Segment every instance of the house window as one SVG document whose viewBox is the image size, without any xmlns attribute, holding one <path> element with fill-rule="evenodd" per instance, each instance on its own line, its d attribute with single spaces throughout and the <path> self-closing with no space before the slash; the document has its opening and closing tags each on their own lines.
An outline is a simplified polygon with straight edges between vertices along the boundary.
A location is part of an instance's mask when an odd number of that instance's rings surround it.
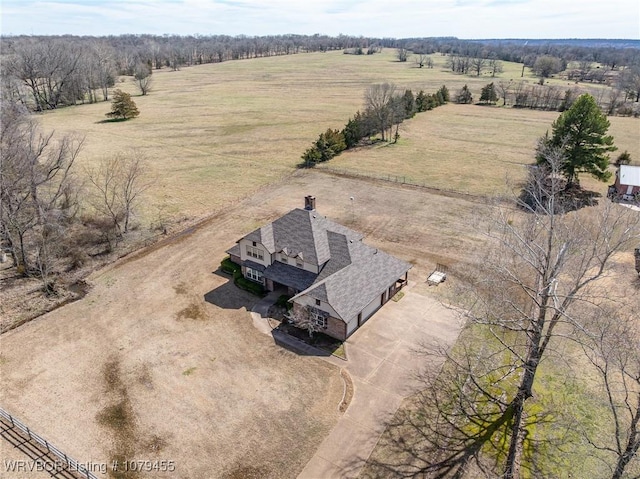
<svg viewBox="0 0 640 479">
<path fill-rule="evenodd" d="M 299 258 L 296 258 L 296 266 L 299 268 L 303 268 L 304 264 L 303 260 Z"/>
<path fill-rule="evenodd" d="M 262 272 L 259 271 L 248 267 L 247 266 L 245 276 L 250 279 L 254 280 L 254 281 L 262 283 L 263 277 Z"/>
<path fill-rule="evenodd" d="M 249 246 L 247 246 L 246 251 L 247 251 L 247 255 L 258 259 L 263 260 L 264 256 L 263 255 L 263 251 L 260 249 L 255 247 Z"/>
<path fill-rule="evenodd" d="M 325 313 L 314 309 L 310 309 L 310 320 L 317 326 L 322 328 L 326 328 L 327 326 L 327 317 Z"/>
</svg>

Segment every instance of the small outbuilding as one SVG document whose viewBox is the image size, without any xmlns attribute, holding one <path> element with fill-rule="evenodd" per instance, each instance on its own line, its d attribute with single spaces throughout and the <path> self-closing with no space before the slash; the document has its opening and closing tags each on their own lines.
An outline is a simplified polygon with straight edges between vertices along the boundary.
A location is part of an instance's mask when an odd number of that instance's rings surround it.
<svg viewBox="0 0 640 479">
<path fill-rule="evenodd" d="M 609 187 L 609 197 L 613 199 L 631 201 L 639 197 L 640 193 L 640 166 L 624 165 L 620 165 L 616 175 L 615 183 Z"/>
</svg>

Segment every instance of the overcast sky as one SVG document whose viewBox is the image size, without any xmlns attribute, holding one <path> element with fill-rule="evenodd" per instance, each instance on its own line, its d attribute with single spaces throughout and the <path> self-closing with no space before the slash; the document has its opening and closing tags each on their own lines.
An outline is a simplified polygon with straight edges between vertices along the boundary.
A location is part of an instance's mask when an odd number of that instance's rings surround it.
<svg viewBox="0 0 640 479">
<path fill-rule="evenodd" d="M 291 33 L 300 34 L 355 35 L 403 38 L 409 37 L 454 36 L 461 38 L 615 38 L 640 39 L 640 2 L 636 0 L 124 0 L 1 0 L 2 34 L 101 35 L 132 33 L 172 34 L 221 34 L 254 36 Z"/>
</svg>

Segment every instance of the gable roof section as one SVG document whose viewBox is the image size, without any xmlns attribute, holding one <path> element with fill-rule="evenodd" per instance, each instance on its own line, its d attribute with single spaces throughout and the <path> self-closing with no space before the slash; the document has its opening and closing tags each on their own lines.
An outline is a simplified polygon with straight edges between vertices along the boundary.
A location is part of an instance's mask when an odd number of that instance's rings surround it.
<svg viewBox="0 0 640 479">
<path fill-rule="evenodd" d="M 622 165 L 621 164 L 619 172 L 619 179 L 620 185 L 633 186 L 640 186 L 640 166 Z"/>
<path fill-rule="evenodd" d="M 329 303 L 336 312 L 343 320 L 347 321 L 361 311 L 373 300 L 379 297 L 396 280 L 400 278 L 410 269 L 412 265 L 359 241 L 347 241 L 347 246 L 350 259 L 348 264 L 318 281 L 292 299 L 305 295 Z M 327 265 L 331 264 L 332 259 Z"/>
<path fill-rule="evenodd" d="M 329 242 L 328 232 L 337 233 L 354 241 L 362 239 L 362 234 L 349 229 L 322 216 L 314 210 L 294 209 L 278 219 L 248 234 L 245 239 L 261 243 L 272 254 L 284 250 L 288 256 L 301 256 L 305 261 L 320 266 L 325 264 L 331 257 L 331 248 Z"/>
</svg>

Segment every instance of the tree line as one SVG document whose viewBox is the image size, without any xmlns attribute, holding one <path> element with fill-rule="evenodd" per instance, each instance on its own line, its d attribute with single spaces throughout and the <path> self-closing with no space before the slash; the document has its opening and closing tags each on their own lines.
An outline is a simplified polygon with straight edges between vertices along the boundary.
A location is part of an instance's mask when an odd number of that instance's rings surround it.
<svg viewBox="0 0 640 479">
<path fill-rule="evenodd" d="M 13 269 L 19 277 L 39 277 L 47 294 L 58 292 L 57 279 L 60 274 L 82 267 L 90 258 L 110 252 L 131 229 L 137 203 L 149 185 L 145 158 L 138 152 L 117 153 L 79 175 L 76 162 L 84 143 L 84 138 L 72 134 L 59 136 L 43 131 L 33 116 L 22 105 L 2 100 L 0 104 L 0 145 L 2 152 L 0 163 L 0 247 L 11 256 Z"/>
<path fill-rule="evenodd" d="M 399 125 L 405 120 L 413 117 L 416 113 L 430 110 L 449 101 L 449 90 L 443 85 L 435 94 L 427 94 L 422 90 L 415 96 L 410 89 L 400 93 L 393 83 L 372 84 L 365 92 L 365 104 L 362 112 L 358 111 L 346 124 L 342 130 L 330 129 L 320 134 L 317 140 L 302 154 L 302 161 L 299 166 L 307 168 L 312 167 L 319 163 L 327 161 L 344 151 L 362 144 L 364 140 L 380 134 L 380 141 L 389 141 L 393 139 L 394 144 L 399 138 Z"/>
<path fill-rule="evenodd" d="M 449 56 L 448 63 L 453 72 L 480 75 L 488 71 L 493 75 L 501 71 L 501 61 L 519 62 L 531 68 L 543 78 L 565 69 L 570 62 L 579 62 L 578 68 L 568 73 L 571 78 L 599 82 L 608 81 L 607 72 L 613 70 L 625 72 L 625 91 L 634 92 L 637 101 L 640 96 L 640 48 L 615 48 L 609 45 L 589 47 L 553 42 L 529 45 L 507 42 L 486 41 L 482 42 L 445 38 L 404 39 L 315 35 L 236 36 L 216 35 L 203 36 L 151 35 L 127 35 L 100 37 L 65 36 L 1 36 L 2 96 L 21 102 L 31 109 L 39 111 L 87 102 L 106 101 L 118 75 L 149 77 L 151 71 L 163 68 L 177 70 L 186 66 L 268 56 L 340 50 L 350 53 L 374 53 L 383 48 L 396 48 L 400 61 L 405 61 L 411 51 L 420 67 L 431 64 L 427 55 L 438 52 Z M 595 68 L 597 62 L 605 68 Z"/>
<path fill-rule="evenodd" d="M 593 89 L 576 86 L 569 88 L 546 84 L 532 83 L 525 81 L 507 81 L 502 80 L 485 85 L 481 90 L 479 102 L 485 104 L 496 104 L 500 101 L 503 106 L 511 106 L 515 108 L 523 108 L 552 111 L 564 111 L 571 107 L 579 96 L 586 93 L 592 95 L 600 109 L 608 115 L 629 116 L 640 117 L 640 105 L 635 101 L 637 97 L 635 90 L 617 88 L 605 89 L 601 88 Z M 473 94 L 467 85 L 465 85 L 453 94 L 453 99 L 456 103 L 469 104 L 474 102 Z"/>
<path fill-rule="evenodd" d="M 109 88 L 113 87 L 118 75 L 135 76 L 142 93 L 146 94 L 145 81 L 154 70 L 165 68 L 176 70 L 187 66 L 243 59 L 360 47 L 366 47 L 376 41 L 346 36 L 331 37 L 319 35 L 284 35 L 259 37 L 215 35 L 211 36 L 139 35 L 126 35 L 102 37 L 67 36 L 2 36 L 0 40 L 2 44 L 2 89 L 4 98 L 19 102 L 33 110 L 40 111 L 88 102 L 108 101 Z"/>
<path fill-rule="evenodd" d="M 525 39 L 519 40 L 463 40 L 453 37 L 444 37 L 440 38 L 414 38 L 395 40 L 392 45 L 388 42 L 381 42 L 382 47 L 404 48 L 414 52 L 429 54 L 438 52 L 442 54 L 462 57 L 490 59 L 494 58 L 498 60 L 519 63 L 532 68 L 538 58 L 548 56 L 560 59 L 565 65 L 571 62 L 588 61 L 594 63 L 600 63 L 613 70 L 623 66 L 636 65 L 640 64 L 640 44 L 637 40 L 623 41 L 597 41 L 529 40 Z"/>
</svg>

